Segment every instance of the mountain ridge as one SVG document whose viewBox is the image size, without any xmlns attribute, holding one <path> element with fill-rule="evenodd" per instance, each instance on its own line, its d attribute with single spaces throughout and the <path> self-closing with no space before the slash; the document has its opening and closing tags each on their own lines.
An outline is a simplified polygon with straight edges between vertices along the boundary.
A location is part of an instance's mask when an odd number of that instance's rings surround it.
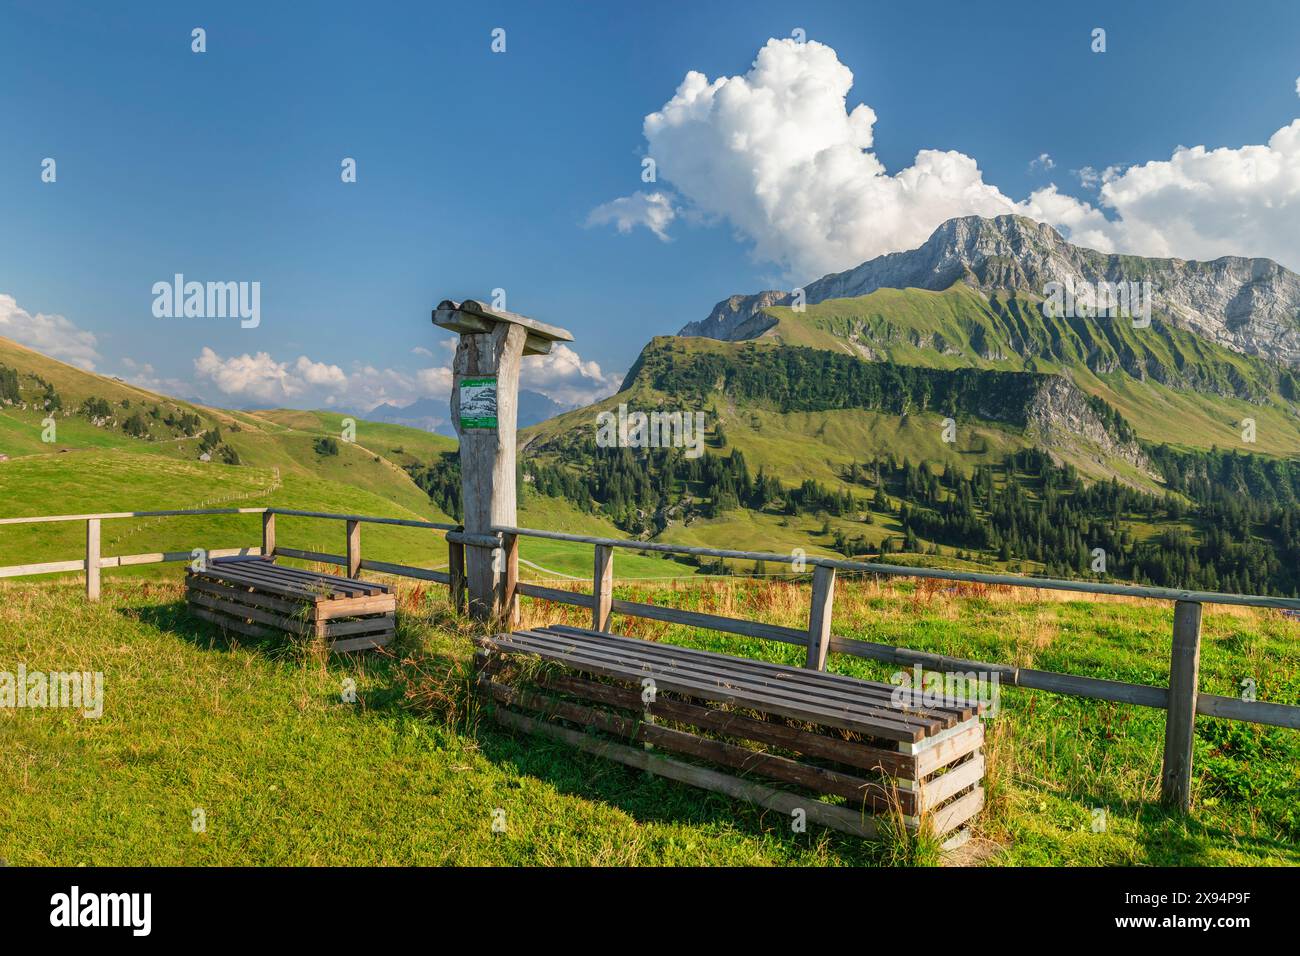
<svg viewBox="0 0 1300 956">
<path fill-rule="evenodd" d="M 946 220 L 919 248 L 877 257 L 848 270 L 827 275 L 804 287 L 805 302 L 810 305 L 833 299 L 861 297 L 884 288 L 942 291 L 960 282 L 984 292 L 1013 291 L 1045 298 L 1049 283 L 1152 282 L 1155 311 L 1172 324 L 1229 349 L 1300 370 L 1300 276 L 1269 259 L 1226 256 L 1207 262 L 1101 253 L 1069 243 L 1052 227 L 1018 215 L 987 219 L 973 216 Z M 720 301 L 705 319 L 685 325 L 678 335 L 734 341 L 761 337 L 777 323 L 768 310 L 796 302 L 793 292 L 768 290 L 748 295 L 734 295 Z"/>
</svg>

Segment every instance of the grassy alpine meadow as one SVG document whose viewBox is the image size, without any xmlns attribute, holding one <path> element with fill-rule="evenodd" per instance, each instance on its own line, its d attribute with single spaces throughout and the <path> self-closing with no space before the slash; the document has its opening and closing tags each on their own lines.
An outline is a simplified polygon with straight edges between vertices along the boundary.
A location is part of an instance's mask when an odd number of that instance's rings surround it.
<svg viewBox="0 0 1300 956">
<path fill-rule="evenodd" d="M 468 692 L 472 627 L 448 608 L 445 588 L 399 584 L 399 636 L 388 652 L 327 657 L 302 643 L 237 640 L 187 616 L 178 582 L 109 578 L 102 603 L 88 604 L 72 582 L 0 583 L 0 671 L 101 671 L 105 677 L 102 717 L 61 709 L 0 709 L 0 773 L 8 784 L 0 809 L 0 857 L 16 865 L 326 864 L 601 865 L 1294 865 L 1300 863 L 1300 734 L 1282 729 L 1198 717 L 1191 816 L 1166 812 L 1157 803 L 1164 722 L 1163 711 L 1003 687 L 987 731 L 987 808 L 977 820 L 975 839 L 949 856 L 921 836 L 865 842 L 813 827 L 795 834 L 785 816 L 642 773 L 543 740 L 504 732 L 491 722 Z M 972 659 L 1159 685 L 1167 679 L 1172 609 L 1160 603 L 975 586 L 945 587 L 844 577 L 837 589 L 835 633 Z M 1274 612 L 1206 606 L 1200 687 L 1205 693 L 1237 694 L 1243 681 L 1253 681 L 1260 700 L 1300 703 L 1300 623 Z M 616 596 L 802 627 L 807 623 L 807 583 L 737 578 L 625 584 Z M 616 616 L 620 633 L 788 663 L 799 663 L 799 648 Z M 525 598 L 523 624 L 589 623 L 588 611 Z M 899 668 L 832 653 L 830 670 L 886 681 Z"/>
</svg>

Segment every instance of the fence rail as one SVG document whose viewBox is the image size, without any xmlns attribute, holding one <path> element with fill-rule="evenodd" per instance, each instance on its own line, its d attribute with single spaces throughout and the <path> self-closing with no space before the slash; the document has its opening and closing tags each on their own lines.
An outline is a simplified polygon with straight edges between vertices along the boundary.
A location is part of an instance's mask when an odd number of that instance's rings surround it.
<svg viewBox="0 0 1300 956">
<path fill-rule="evenodd" d="M 711 548 L 589 536 L 504 525 L 492 527 L 490 534 L 467 534 L 461 526 L 420 520 L 273 508 L 225 508 L 0 518 L 0 526 L 74 521 L 86 524 L 86 551 L 82 559 L 0 567 L 0 578 L 84 571 L 87 597 L 98 600 L 101 569 L 192 560 L 192 551 L 109 556 L 100 555 L 101 521 L 132 518 L 262 514 L 261 546 L 206 550 L 207 556 L 270 555 L 337 565 L 353 577 L 363 570 L 447 584 L 456 608 L 466 607 L 466 547 L 501 552 L 496 565 L 504 579 L 506 624 L 517 623 L 520 595 L 590 609 L 594 630 L 610 631 L 612 615 L 619 614 L 806 647 L 806 665 L 823 670 L 829 652 L 959 674 L 984 672 L 1011 686 L 1161 709 L 1167 711 L 1161 798 L 1186 811 L 1190 800 L 1191 754 L 1196 714 L 1300 730 L 1300 707 L 1199 693 L 1198 680 L 1202 605 L 1217 604 L 1300 611 L 1300 599 L 1221 593 L 913 567 L 812 556 L 803 560 L 813 573 L 808 628 L 802 629 L 613 598 L 615 551 L 621 549 L 748 561 L 791 562 L 792 555 Z M 836 574 L 846 572 L 1131 597 L 1175 604 L 1169 685 L 1151 686 L 955 658 L 833 634 L 833 608 Z M 521 536 L 593 546 L 594 560 L 591 594 L 518 580 L 518 549 Z M 360 529 L 365 524 L 411 527 L 444 532 L 448 548 L 448 572 L 362 558 Z M 343 521 L 346 527 L 344 555 L 281 547 L 276 544 L 276 516 Z"/>
</svg>

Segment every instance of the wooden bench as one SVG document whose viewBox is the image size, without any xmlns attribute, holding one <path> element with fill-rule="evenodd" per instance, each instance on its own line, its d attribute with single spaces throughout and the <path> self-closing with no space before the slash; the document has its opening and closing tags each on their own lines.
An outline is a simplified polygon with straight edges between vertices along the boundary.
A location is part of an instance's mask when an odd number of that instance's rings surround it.
<svg viewBox="0 0 1300 956">
<path fill-rule="evenodd" d="M 920 706 L 914 691 L 843 676 L 559 625 L 481 638 L 476 656 L 477 681 L 497 721 L 510 728 L 541 734 L 637 768 L 792 814 L 803 809 L 804 819 L 861 837 L 879 836 L 882 816 L 901 816 L 904 826 L 915 831 L 925 819 L 949 849 L 970 835 L 966 825 L 983 806 L 984 734 L 978 706 Z"/>
<path fill-rule="evenodd" d="M 204 571 L 189 570 L 186 575 L 188 611 L 194 616 L 241 634 L 262 638 L 278 631 L 326 641 L 331 651 L 356 651 L 384 646 L 393 638 L 395 623 L 395 597 L 386 585 L 276 565 L 271 558 L 252 556 L 211 560 Z"/>
</svg>

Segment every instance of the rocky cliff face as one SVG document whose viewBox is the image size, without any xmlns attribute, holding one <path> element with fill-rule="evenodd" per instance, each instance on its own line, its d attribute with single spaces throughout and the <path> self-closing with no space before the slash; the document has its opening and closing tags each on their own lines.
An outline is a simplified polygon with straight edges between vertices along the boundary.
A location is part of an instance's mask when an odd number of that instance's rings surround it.
<svg viewBox="0 0 1300 956">
<path fill-rule="evenodd" d="M 1126 462 L 1146 474 L 1155 477 L 1155 469 L 1135 438 L 1123 435 L 1105 422 L 1085 393 L 1065 376 L 1046 376 L 1027 408 L 1027 433 L 1037 445 L 1050 452 L 1070 451 L 1089 454 L 1100 464 L 1106 464 L 1107 459 L 1118 459 Z"/>
<path fill-rule="evenodd" d="M 1174 324 L 1233 350 L 1263 357 L 1300 369 L 1300 276 L 1267 259 L 1225 257 L 1208 262 L 1107 255 L 1072 245 L 1049 226 L 1022 217 L 1004 216 L 991 219 L 964 217 L 944 222 L 919 249 L 881 256 L 845 272 L 825 276 L 804 288 L 807 303 L 865 295 L 882 288 L 918 288 L 939 291 L 961 280 L 981 290 L 1012 290 L 1043 297 L 1049 283 L 1150 282 L 1154 312 Z M 774 324 L 761 310 L 792 303 L 790 292 L 768 291 L 748 296 L 733 296 L 717 305 L 706 320 L 686 325 L 679 334 L 735 341 L 759 336 Z"/>
</svg>

